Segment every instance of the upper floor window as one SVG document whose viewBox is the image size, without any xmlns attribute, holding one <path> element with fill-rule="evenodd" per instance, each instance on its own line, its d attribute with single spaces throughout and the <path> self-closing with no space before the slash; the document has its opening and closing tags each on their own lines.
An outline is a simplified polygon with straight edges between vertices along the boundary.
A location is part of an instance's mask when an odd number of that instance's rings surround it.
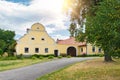
<svg viewBox="0 0 120 80">
<path fill-rule="evenodd" d="M 45 53 L 48 53 L 48 48 L 45 48 Z"/>
<path fill-rule="evenodd" d="M 35 48 L 35 53 L 39 53 L 39 48 Z"/>
<path fill-rule="evenodd" d="M 29 53 L 29 48 L 25 47 L 27 48 L 24 48 L 24 52 L 27 53 Z"/>
<path fill-rule="evenodd" d="M 35 40 L 35 38 L 31 38 L 31 40 Z"/>
<path fill-rule="evenodd" d="M 44 41 L 46 39 L 43 38 L 40 40 Z"/>
<path fill-rule="evenodd" d="M 36 28 L 39 29 L 39 27 Z"/>
<path fill-rule="evenodd" d="M 95 47 L 92 47 L 92 52 L 95 52 Z"/>
</svg>

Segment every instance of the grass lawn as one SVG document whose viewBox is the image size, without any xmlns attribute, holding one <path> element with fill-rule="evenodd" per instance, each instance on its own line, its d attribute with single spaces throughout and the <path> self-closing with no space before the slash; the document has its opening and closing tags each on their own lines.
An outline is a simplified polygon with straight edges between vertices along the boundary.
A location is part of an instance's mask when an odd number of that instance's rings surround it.
<svg viewBox="0 0 120 80">
<path fill-rule="evenodd" d="M 12 69 L 21 67 L 30 65 L 38 63 L 52 60 L 53 59 L 44 58 L 42 59 L 30 59 L 16 60 L 0 60 L 0 71 L 2 71 Z"/>
<path fill-rule="evenodd" d="M 48 74 L 37 79 L 38 80 L 120 80 L 120 59 L 116 59 L 115 62 L 111 62 L 109 63 L 103 62 L 103 58 L 99 58 L 101 59 L 89 60 L 85 61 L 78 63 L 77 63 L 73 65 L 57 71 L 50 74 Z"/>
</svg>

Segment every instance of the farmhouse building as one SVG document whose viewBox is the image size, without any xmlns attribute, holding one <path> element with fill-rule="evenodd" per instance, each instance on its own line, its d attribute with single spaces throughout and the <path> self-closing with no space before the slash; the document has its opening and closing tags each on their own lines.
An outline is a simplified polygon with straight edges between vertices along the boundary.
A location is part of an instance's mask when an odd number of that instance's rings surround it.
<svg viewBox="0 0 120 80">
<path fill-rule="evenodd" d="M 67 38 L 69 39 L 61 40 L 57 39 L 57 41 L 56 41 L 50 37 L 45 29 L 45 28 L 42 24 L 38 23 L 36 23 L 32 25 L 31 28 L 32 29 L 27 29 L 27 33 L 23 36 L 17 41 L 16 50 L 17 55 L 21 54 L 26 55 L 40 54 L 42 55 L 53 54 L 58 55 L 62 54 L 74 56 L 77 56 L 81 54 L 94 54 L 101 53 L 101 49 L 84 42 L 79 42 L 75 41 L 75 38 L 73 37 Z"/>
</svg>

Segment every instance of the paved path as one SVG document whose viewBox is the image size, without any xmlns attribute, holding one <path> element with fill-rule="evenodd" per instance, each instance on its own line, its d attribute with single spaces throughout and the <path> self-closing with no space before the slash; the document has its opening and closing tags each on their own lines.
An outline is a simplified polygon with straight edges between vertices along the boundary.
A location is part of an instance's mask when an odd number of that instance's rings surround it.
<svg viewBox="0 0 120 80">
<path fill-rule="evenodd" d="M 11 70 L 0 72 L 0 80 L 37 80 L 35 79 L 43 75 L 54 71 L 64 67 L 68 65 L 72 64 L 76 62 L 79 62 L 85 60 L 92 59 L 94 58 L 62 58 L 64 59 L 60 59 L 52 61 L 41 63 L 25 67 Z"/>
</svg>

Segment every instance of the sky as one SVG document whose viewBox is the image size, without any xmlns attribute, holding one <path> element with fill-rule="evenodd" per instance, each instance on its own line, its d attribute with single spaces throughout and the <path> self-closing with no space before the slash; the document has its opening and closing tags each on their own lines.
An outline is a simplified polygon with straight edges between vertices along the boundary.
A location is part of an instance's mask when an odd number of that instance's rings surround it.
<svg viewBox="0 0 120 80">
<path fill-rule="evenodd" d="M 51 37 L 56 40 L 57 38 L 60 39 L 65 39 L 69 37 L 70 35 L 68 30 L 70 22 L 69 21 L 69 17 L 63 12 L 62 8 L 63 0 L 0 0 L 0 28 L 6 30 L 10 30 L 15 31 L 16 35 L 15 38 L 17 40 L 25 34 L 26 34 L 26 30 L 27 28 L 31 28 L 31 25 L 35 24 L 33 23 L 38 23 L 38 22 L 44 25 L 46 29 L 46 30 Z"/>
</svg>

